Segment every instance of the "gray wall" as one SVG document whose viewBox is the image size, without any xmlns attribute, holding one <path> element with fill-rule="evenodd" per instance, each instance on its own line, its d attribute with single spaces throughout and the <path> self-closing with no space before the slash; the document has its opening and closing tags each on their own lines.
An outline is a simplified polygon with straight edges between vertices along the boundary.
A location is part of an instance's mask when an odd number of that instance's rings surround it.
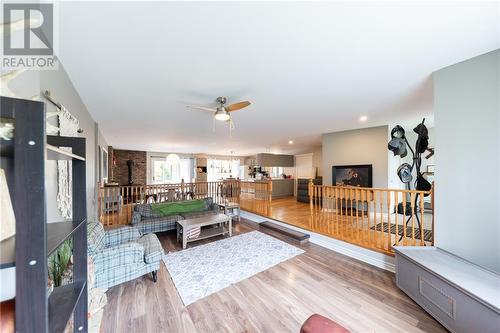
<svg viewBox="0 0 500 333">
<path fill-rule="evenodd" d="M 331 185 L 332 181 L 332 166 L 337 165 L 364 164 L 373 164 L 373 186 L 377 188 L 387 188 L 388 184 L 388 163 L 387 150 L 388 126 L 381 126 L 370 128 L 330 133 L 322 135 L 322 166 L 323 184 L 327 185 Z"/>
<path fill-rule="evenodd" d="M 436 245 L 446 250 L 489 269 L 500 272 L 500 165 L 499 161 L 500 151 L 500 107 L 499 103 L 500 87 L 499 81 L 500 71 L 500 51 L 497 50 L 440 70 L 434 73 L 436 155 L 435 240 Z"/>
<path fill-rule="evenodd" d="M 55 99 L 65 106 L 80 122 L 80 127 L 85 131 L 80 135 L 86 138 L 87 205 L 88 205 L 88 216 L 89 220 L 96 220 L 97 213 L 96 202 L 96 193 L 95 184 L 97 183 L 96 162 L 96 130 L 99 130 L 73 85 L 61 63 L 58 70 L 36 71 L 26 71 L 9 83 L 10 89 L 19 96 L 26 97 L 37 95 L 41 95 L 42 91 L 47 89 L 51 91 Z M 57 207 L 57 169 L 55 161 L 47 161 L 46 166 L 47 217 L 49 222 L 53 222 L 62 221 L 63 219 Z M 39 100 L 46 101 L 46 111 L 52 111 L 56 108 L 42 96 Z"/>
</svg>

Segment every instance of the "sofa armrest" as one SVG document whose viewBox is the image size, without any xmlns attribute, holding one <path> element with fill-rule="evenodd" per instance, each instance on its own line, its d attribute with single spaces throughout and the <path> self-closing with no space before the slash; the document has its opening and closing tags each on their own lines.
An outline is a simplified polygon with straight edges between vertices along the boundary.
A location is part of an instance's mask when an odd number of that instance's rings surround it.
<svg viewBox="0 0 500 333">
<path fill-rule="evenodd" d="M 133 225 L 137 224 L 141 222 L 141 214 L 138 212 L 134 210 L 132 213 L 131 220 L 131 224 Z"/>
<path fill-rule="evenodd" d="M 144 247 L 144 261 L 147 263 L 155 263 L 160 261 L 164 255 L 164 251 L 158 238 L 154 233 L 149 233 L 151 234 L 144 235 L 136 241 Z"/>
<path fill-rule="evenodd" d="M 105 232 L 105 246 L 110 247 L 125 243 L 134 241 L 138 239 L 141 235 L 141 234 L 138 228 L 130 226 L 125 226 L 118 228 L 109 230 Z"/>
<path fill-rule="evenodd" d="M 215 203 L 212 203 L 211 207 L 209 207 L 209 210 L 211 210 L 216 213 L 220 213 L 220 209 L 221 211 L 219 204 Z"/>
<path fill-rule="evenodd" d="M 144 263 L 144 248 L 141 244 L 132 242 L 106 248 L 92 255 L 92 259 L 94 263 L 96 272 L 101 272 L 112 268 L 117 267 L 124 265 L 135 264 L 139 264 Z"/>
</svg>

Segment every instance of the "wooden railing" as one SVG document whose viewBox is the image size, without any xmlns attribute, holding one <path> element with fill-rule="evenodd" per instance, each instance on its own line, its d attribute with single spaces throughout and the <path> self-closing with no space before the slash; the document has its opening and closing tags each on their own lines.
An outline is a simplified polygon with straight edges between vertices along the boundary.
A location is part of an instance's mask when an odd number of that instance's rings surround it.
<svg viewBox="0 0 500 333">
<path fill-rule="evenodd" d="M 396 245 L 406 246 L 407 245 L 416 246 L 433 245 L 434 236 L 433 205 L 433 191 L 364 188 L 315 185 L 311 182 L 309 186 L 311 215 L 310 222 L 310 230 L 365 247 L 389 253 L 393 252 L 392 247 Z"/>
<path fill-rule="evenodd" d="M 270 214 L 272 197 L 272 181 L 240 181 L 241 189 L 241 194 L 239 200 L 242 209 L 255 213 L 262 215 L 268 216 Z"/>
<path fill-rule="evenodd" d="M 434 235 L 433 206 L 433 190 L 427 191 L 346 187 L 315 185 L 309 183 L 310 205 L 303 204 L 299 209 L 303 217 L 282 221 L 287 223 L 370 249 L 392 254 L 394 245 L 411 246 L 433 245 Z M 108 227 L 130 223 L 133 207 L 136 203 L 147 203 L 198 199 L 211 196 L 217 204 L 227 200 L 240 203 L 242 209 L 267 217 L 281 219 L 272 211 L 279 209 L 279 201 L 272 202 L 272 181 L 258 181 L 224 180 L 226 181 L 151 185 L 108 187 L 100 188 L 98 208 L 100 221 Z"/>
<path fill-rule="evenodd" d="M 106 226 L 129 224 L 131 219 L 134 204 L 145 203 L 155 203 L 159 202 L 189 200 L 212 197 L 216 203 L 221 203 L 226 200 L 239 202 L 240 192 L 240 180 L 223 180 L 225 181 L 207 182 L 203 182 L 168 184 L 140 185 L 105 187 L 99 188 L 98 205 L 98 215 L 101 222 Z"/>
<path fill-rule="evenodd" d="M 98 207 L 98 213 L 100 221 L 107 227 L 117 225 L 130 224 L 134 204 L 141 203 L 153 203 L 169 201 L 173 201 L 188 200 L 212 197 L 216 203 L 222 203 L 227 200 L 240 203 L 243 209 L 261 214 L 266 214 L 269 210 L 271 200 L 272 182 L 252 182 L 236 180 L 223 180 L 225 181 L 207 182 L 201 182 L 169 184 L 141 185 L 106 187 L 99 188 Z"/>
</svg>

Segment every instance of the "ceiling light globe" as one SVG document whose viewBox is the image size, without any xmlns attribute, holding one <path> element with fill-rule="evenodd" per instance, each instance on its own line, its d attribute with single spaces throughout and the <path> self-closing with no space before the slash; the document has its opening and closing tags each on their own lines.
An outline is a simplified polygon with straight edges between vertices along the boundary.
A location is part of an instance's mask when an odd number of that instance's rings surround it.
<svg viewBox="0 0 500 333">
<path fill-rule="evenodd" d="M 170 164 L 175 164 L 179 163 L 180 159 L 180 157 L 176 154 L 168 154 L 166 158 L 167 163 Z"/>
<path fill-rule="evenodd" d="M 215 114 L 215 119 L 219 120 L 220 121 L 228 121 L 230 119 L 230 115 L 227 112 L 223 111 L 217 111 Z"/>
</svg>

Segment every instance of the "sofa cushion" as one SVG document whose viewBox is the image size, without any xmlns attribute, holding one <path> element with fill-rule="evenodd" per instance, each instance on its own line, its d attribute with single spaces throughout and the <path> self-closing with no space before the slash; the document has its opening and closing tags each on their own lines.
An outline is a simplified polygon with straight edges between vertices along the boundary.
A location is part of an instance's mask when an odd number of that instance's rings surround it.
<svg viewBox="0 0 500 333">
<path fill-rule="evenodd" d="M 134 207 L 134 211 L 138 212 L 142 217 L 160 217 L 163 215 L 155 213 L 152 209 L 151 204 L 136 204 Z"/>
<path fill-rule="evenodd" d="M 184 218 L 179 215 L 173 215 L 175 216 L 155 217 L 143 218 L 140 222 L 133 225 L 138 228 L 142 234 L 146 234 L 165 231 L 176 229 L 176 222 Z"/>
<path fill-rule="evenodd" d="M 206 197 L 208 198 L 204 198 L 203 201 L 204 201 L 206 206 L 206 210 L 210 210 L 212 209 L 214 204 L 213 199 L 212 197 Z"/>
<path fill-rule="evenodd" d="M 144 247 L 144 261 L 147 263 L 154 263 L 160 261 L 164 254 L 164 252 L 160 242 L 158 238 L 155 234 L 151 233 L 143 236 L 136 241 Z"/>
<path fill-rule="evenodd" d="M 109 230 L 105 232 L 105 243 L 107 247 L 112 246 L 118 245 L 123 243 L 130 242 L 135 240 L 141 236 L 139 229 L 131 226 L 123 226 L 118 228 Z"/>
<path fill-rule="evenodd" d="M 144 264 L 144 249 L 142 245 L 137 242 L 130 242 L 103 249 L 91 256 L 94 263 L 96 272 L 100 272 L 124 265 L 133 264 Z"/>
<path fill-rule="evenodd" d="M 89 256 L 97 252 L 104 248 L 105 242 L 105 232 L 103 227 L 101 223 L 97 222 L 92 222 L 87 224 L 87 234 L 88 250 Z"/>
</svg>

